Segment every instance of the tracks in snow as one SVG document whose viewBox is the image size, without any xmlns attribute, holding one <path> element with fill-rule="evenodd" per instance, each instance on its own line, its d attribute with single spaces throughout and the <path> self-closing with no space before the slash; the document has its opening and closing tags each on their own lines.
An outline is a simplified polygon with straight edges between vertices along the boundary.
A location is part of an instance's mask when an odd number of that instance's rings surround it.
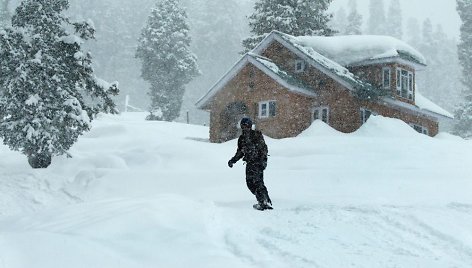
<svg viewBox="0 0 472 268">
<path fill-rule="evenodd" d="M 448 206 L 436 207 L 350 206 L 309 205 L 277 208 L 273 211 L 267 212 L 253 211 L 249 208 L 219 207 L 218 212 L 223 243 L 232 254 L 254 267 L 470 267 L 472 260 L 472 206 L 454 203 Z"/>
</svg>

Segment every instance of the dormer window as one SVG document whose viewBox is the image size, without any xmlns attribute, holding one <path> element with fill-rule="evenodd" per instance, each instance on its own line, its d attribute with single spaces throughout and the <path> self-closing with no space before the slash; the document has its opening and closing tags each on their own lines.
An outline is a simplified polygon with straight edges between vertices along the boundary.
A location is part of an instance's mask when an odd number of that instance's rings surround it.
<svg viewBox="0 0 472 268">
<path fill-rule="evenodd" d="M 303 72 L 305 69 L 305 61 L 301 60 L 296 60 L 295 63 L 295 72 L 298 73 Z"/>
<path fill-rule="evenodd" d="M 414 78 L 414 74 L 411 72 L 401 68 L 397 68 L 396 71 L 396 87 L 397 95 L 401 97 L 409 100 L 413 100 L 413 92 Z"/>
</svg>

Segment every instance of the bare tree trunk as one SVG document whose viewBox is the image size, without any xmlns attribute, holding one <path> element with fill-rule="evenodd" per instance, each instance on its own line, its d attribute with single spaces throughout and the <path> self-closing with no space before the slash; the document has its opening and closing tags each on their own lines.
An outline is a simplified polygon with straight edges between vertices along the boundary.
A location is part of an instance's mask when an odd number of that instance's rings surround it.
<svg viewBox="0 0 472 268">
<path fill-rule="evenodd" d="M 52 157 L 50 154 L 46 153 L 37 153 L 35 154 L 27 155 L 28 159 L 28 163 L 29 163 L 31 167 L 36 169 L 39 168 L 47 168 L 51 163 Z"/>
</svg>

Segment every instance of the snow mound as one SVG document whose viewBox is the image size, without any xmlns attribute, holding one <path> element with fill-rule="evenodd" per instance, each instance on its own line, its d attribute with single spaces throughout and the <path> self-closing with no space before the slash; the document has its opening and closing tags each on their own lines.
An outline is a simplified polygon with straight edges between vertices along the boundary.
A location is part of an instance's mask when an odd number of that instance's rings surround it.
<svg viewBox="0 0 472 268">
<path fill-rule="evenodd" d="M 418 137 L 429 137 L 419 133 L 413 129 L 413 128 L 403 121 L 398 119 L 385 117 L 379 115 L 375 116 L 371 115 L 365 124 L 361 126 L 358 130 L 353 133 L 354 135 L 366 137 L 366 136 L 373 137 L 389 137 L 394 138 L 403 137 L 401 138 L 407 137 L 411 138 Z"/>
<path fill-rule="evenodd" d="M 461 142 L 465 142 L 466 140 L 459 136 L 454 135 L 449 133 L 444 132 L 440 132 L 435 136 L 435 140 L 436 139 L 447 141 Z"/>
<path fill-rule="evenodd" d="M 315 120 L 308 128 L 298 135 L 298 137 L 322 137 L 338 135 L 342 134 L 342 133 L 336 130 L 324 122 L 320 120 Z"/>
</svg>

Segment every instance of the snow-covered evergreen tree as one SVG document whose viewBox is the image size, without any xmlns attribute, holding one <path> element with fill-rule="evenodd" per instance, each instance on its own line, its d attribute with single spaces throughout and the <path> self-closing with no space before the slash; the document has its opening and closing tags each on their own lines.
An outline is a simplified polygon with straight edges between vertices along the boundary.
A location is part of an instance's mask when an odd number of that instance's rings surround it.
<svg viewBox="0 0 472 268">
<path fill-rule="evenodd" d="M 437 25 L 433 31 L 431 20 L 425 20 L 422 33 L 417 47 L 426 58 L 428 66 L 423 70 L 416 73 L 416 78 L 417 86 L 421 92 L 435 103 L 446 109 L 451 111 L 457 107 L 458 99 L 461 89 L 459 74 L 460 70 L 457 55 L 457 45 L 455 40 L 449 39 L 442 29 L 441 25 Z"/>
<path fill-rule="evenodd" d="M 378 35 L 384 35 L 385 33 L 386 21 L 384 4 L 383 0 L 370 0 L 369 11 L 369 16 L 367 33 L 369 34 Z"/>
<path fill-rule="evenodd" d="M 459 59 L 462 69 L 462 81 L 465 87 L 464 94 L 464 103 L 460 108 L 456 110 L 455 115 L 458 121 L 454 128 L 455 133 L 464 137 L 472 138 L 472 75 L 471 77 L 472 70 L 472 0 L 457 0 L 457 10 L 463 23 L 460 28 L 460 42 L 458 46 L 458 53 Z"/>
<path fill-rule="evenodd" d="M 326 11 L 333 0 L 319 0 L 315 1 L 311 0 L 257 0 L 254 7 L 254 12 L 249 18 L 249 24 L 252 35 L 243 41 L 243 45 L 247 52 L 256 46 L 265 36 L 273 30 L 277 30 L 289 34 L 297 36 L 308 35 L 331 35 L 335 32 L 327 25 L 333 16 Z"/>
<path fill-rule="evenodd" d="M 141 74 L 144 80 L 150 82 L 150 89 L 149 96 L 151 97 L 150 114 L 147 118 L 149 120 L 160 120 L 171 121 L 175 119 L 179 116 L 186 84 L 190 82 L 199 72 L 195 56 L 190 50 L 189 26 L 187 24 L 187 16 L 185 11 L 180 5 L 179 0 L 158 0 L 155 7 L 153 8 L 139 40 L 139 44 L 135 55 L 142 60 L 142 70 Z"/>
<path fill-rule="evenodd" d="M 13 150 L 18 150 L 27 155 L 31 166 L 37 168 L 48 167 L 52 156 L 66 154 L 68 149 L 76 142 L 79 136 L 90 129 L 93 116 L 102 111 L 116 113 L 115 105 L 110 97 L 119 93 L 116 84 L 108 84 L 94 76 L 91 64 L 92 59 L 90 53 L 85 53 L 80 49 L 83 41 L 93 38 L 94 30 L 88 22 L 71 22 L 63 13 L 69 6 L 68 0 L 24 0 L 16 10 L 12 18 L 12 26 L 0 32 L 0 84 L 5 90 L 0 96 L 0 135 L 4 143 Z"/>
<path fill-rule="evenodd" d="M 156 0 L 139 0 L 139 5 L 134 1 L 100 0 L 70 0 L 71 7 L 68 12 L 74 19 L 91 18 L 94 24 L 96 41 L 87 43 L 85 47 L 93 53 L 95 71 L 98 76 L 106 80 L 108 79 L 113 81 L 116 77 L 120 77 L 120 95 L 115 98 L 117 105 L 123 105 L 125 101 L 125 97 L 129 95 L 133 106 L 144 109 L 148 103 L 149 99 L 143 89 L 147 87 L 147 83 L 140 77 L 140 70 L 141 62 L 134 57 L 135 53 L 137 40 L 151 8 L 152 8 Z"/>
<path fill-rule="evenodd" d="M 332 29 L 336 31 L 338 35 L 344 35 L 347 25 L 347 15 L 345 9 L 342 7 L 338 9 L 338 10 L 334 15 L 329 25 Z"/>
<path fill-rule="evenodd" d="M 345 34 L 350 35 L 358 35 L 362 34 L 362 29 L 361 31 L 363 20 L 362 15 L 359 14 L 357 10 L 357 4 L 356 0 L 350 0 L 349 3 L 349 13 L 347 19 L 347 23 L 345 31 Z"/>
<path fill-rule="evenodd" d="M 10 24 L 10 15 L 9 8 L 10 0 L 0 0 L 0 28 L 5 27 Z"/>
<path fill-rule="evenodd" d="M 193 90 L 186 90 L 184 95 L 181 112 L 189 111 L 191 116 L 188 120 L 194 123 L 204 124 L 208 121 L 208 113 L 200 110 L 196 110 L 195 104 L 197 101 L 240 57 L 239 53 L 242 49 L 241 41 L 247 34 L 248 28 L 240 1 L 236 0 L 227 0 L 223 1 L 219 0 L 191 0 L 187 8 L 189 19 L 189 24 L 192 25 L 190 32 L 192 39 L 191 48 L 198 58 L 198 64 L 201 71 L 202 75 L 192 80 L 186 87 Z M 180 120 L 184 119 L 183 114 L 181 114 Z"/>
<path fill-rule="evenodd" d="M 402 29 L 403 25 L 402 12 L 401 6 L 399 0 L 391 0 L 387 15 L 386 26 L 386 34 L 387 34 L 394 37 L 398 39 L 402 39 L 403 35 L 403 31 Z"/>
<path fill-rule="evenodd" d="M 421 28 L 419 23 L 417 19 L 415 18 L 409 18 L 406 25 L 406 34 L 405 39 L 407 43 L 417 49 L 419 49 L 419 48 L 421 41 Z"/>
</svg>

